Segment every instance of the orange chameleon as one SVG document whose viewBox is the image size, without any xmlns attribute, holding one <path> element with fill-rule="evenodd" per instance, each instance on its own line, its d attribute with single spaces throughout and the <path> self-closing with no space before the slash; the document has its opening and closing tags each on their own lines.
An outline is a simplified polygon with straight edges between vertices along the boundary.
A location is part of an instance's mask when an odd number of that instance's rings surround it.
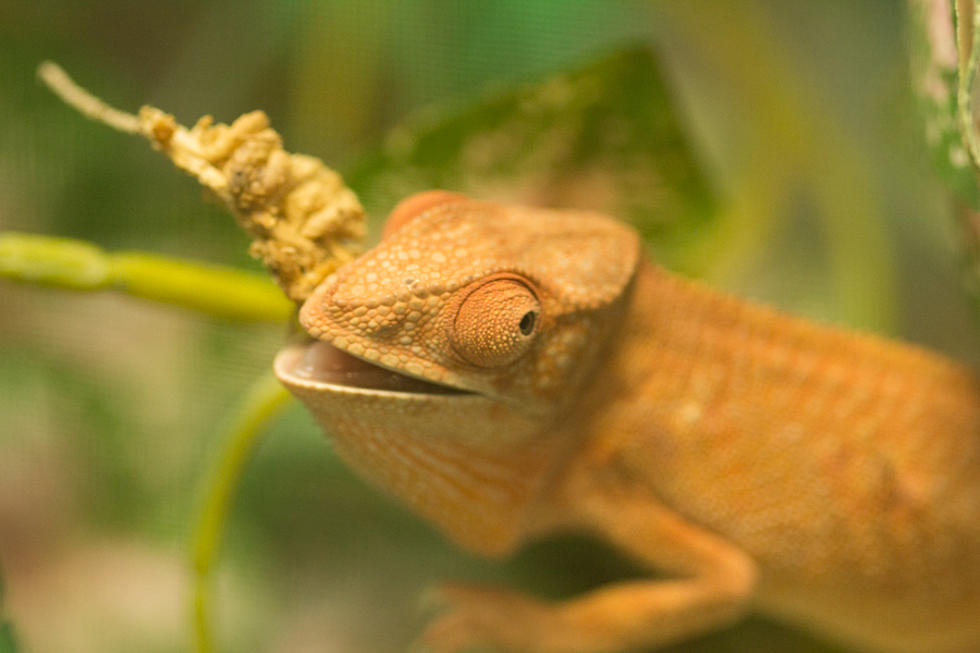
<svg viewBox="0 0 980 653">
<path fill-rule="evenodd" d="M 303 305 L 299 320 L 315 341 L 287 348 L 276 358 L 276 373 L 333 436 L 338 450 L 352 465 L 471 551 L 499 557 L 530 539 L 565 528 L 591 532 L 649 566 L 658 577 L 608 585 L 566 601 L 551 604 L 510 591 L 451 586 L 442 590 L 447 609 L 421 637 L 426 649 L 446 653 L 477 647 L 536 653 L 600 653 L 666 645 L 733 622 L 753 609 L 775 615 L 862 649 L 934 653 L 980 651 L 980 379 L 956 362 L 912 346 L 812 324 L 678 278 L 644 260 L 639 239 L 630 228 L 597 214 L 504 206 L 434 190 L 405 200 L 391 216 L 380 244 L 327 279 Z"/>
</svg>

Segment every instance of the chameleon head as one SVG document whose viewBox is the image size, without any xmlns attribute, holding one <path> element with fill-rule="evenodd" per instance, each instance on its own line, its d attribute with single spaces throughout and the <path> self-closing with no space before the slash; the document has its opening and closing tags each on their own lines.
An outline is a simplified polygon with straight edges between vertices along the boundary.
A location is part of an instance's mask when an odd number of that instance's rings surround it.
<svg viewBox="0 0 980 653">
<path fill-rule="evenodd" d="M 524 514 L 568 440 L 553 425 L 568 409 L 601 360 L 603 345 L 620 322 L 640 255 L 640 243 L 633 231 L 606 217 L 590 213 L 501 206 L 437 190 L 409 197 L 393 212 L 380 244 L 327 279 L 301 307 L 300 322 L 314 342 L 289 347 L 276 357 L 275 372 L 333 437 L 340 454 L 369 478 L 402 499 L 467 547 L 493 554 L 513 547 Z"/>
</svg>

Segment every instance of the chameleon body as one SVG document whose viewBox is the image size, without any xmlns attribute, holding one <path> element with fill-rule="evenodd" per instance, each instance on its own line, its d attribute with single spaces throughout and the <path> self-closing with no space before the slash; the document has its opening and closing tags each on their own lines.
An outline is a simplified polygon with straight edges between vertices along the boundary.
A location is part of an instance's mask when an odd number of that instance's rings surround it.
<svg viewBox="0 0 980 653">
<path fill-rule="evenodd" d="M 428 649 L 445 653 L 475 647 L 544 653 L 601 653 L 664 646 L 730 623 L 749 611 L 764 611 L 866 651 L 940 652 L 980 651 L 980 382 L 973 371 L 918 347 L 810 323 L 679 278 L 645 260 L 637 234 L 612 219 L 591 213 L 502 206 L 433 190 L 405 201 L 392 214 L 380 244 L 327 279 L 301 308 L 300 321 L 315 341 L 286 348 L 275 361 L 279 378 L 307 405 L 349 463 L 472 552 L 503 556 L 530 539 L 562 529 L 592 532 L 652 569 L 651 577 L 611 584 L 560 602 L 541 601 L 509 590 L 448 586 L 440 590 L 447 607 L 421 637 Z"/>
</svg>

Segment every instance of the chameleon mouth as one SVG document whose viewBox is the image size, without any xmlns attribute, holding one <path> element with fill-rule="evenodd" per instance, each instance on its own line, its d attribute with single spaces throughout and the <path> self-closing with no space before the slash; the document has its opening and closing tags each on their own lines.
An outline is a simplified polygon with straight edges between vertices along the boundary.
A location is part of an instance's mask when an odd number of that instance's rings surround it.
<svg viewBox="0 0 980 653">
<path fill-rule="evenodd" d="M 363 360 L 324 341 L 312 341 L 307 343 L 294 345 L 282 351 L 277 357 L 274 365 L 277 376 L 288 384 L 308 385 L 393 393 L 437 395 L 473 394 L 465 390 L 424 380 Z"/>
</svg>

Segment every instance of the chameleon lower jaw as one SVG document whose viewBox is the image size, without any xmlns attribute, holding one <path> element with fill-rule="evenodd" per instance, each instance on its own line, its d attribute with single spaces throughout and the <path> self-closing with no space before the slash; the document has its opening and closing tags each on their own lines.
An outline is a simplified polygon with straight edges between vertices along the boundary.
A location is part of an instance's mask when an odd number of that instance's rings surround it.
<svg viewBox="0 0 980 653">
<path fill-rule="evenodd" d="M 412 377 L 356 357 L 325 342 L 311 341 L 306 343 L 289 346 L 277 355 L 274 365 L 277 376 L 288 385 L 321 386 L 325 389 L 344 390 L 365 393 L 389 393 L 427 395 L 450 395 L 473 394 L 464 390 Z"/>
</svg>

